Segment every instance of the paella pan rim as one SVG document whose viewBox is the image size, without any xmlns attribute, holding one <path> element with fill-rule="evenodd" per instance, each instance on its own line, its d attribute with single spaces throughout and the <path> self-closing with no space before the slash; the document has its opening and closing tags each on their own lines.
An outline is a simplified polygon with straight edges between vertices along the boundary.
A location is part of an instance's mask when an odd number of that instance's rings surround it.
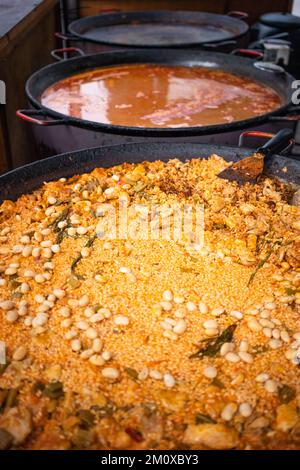
<svg viewBox="0 0 300 470">
<path fill-rule="evenodd" d="M 0 176 L 0 203 L 6 199 L 16 200 L 20 196 L 31 192 L 39 187 L 45 182 L 56 180 L 62 177 L 69 177 L 79 174 L 87 173 L 98 167 L 111 167 L 125 163 L 135 163 L 158 160 L 167 161 L 174 158 L 178 158 L 183 161 L 189 160 L 193 158 L 207 158 L 213 154 L 217 154 L 228 161 L 236 161 L 253 153 L 253 149 L 232 146 L 185 142 L 139 142 L 133 143 L 118 144 L 79 150 L 60 154 L 22 166 Z M 300 162 L 291 158 L 276 155 L 267 161 L 267 172 L 268 176 L 280 178 L 288 183 L 300 185 Z"/>
<path fill-rule="evenodd" d="M 68 28 L 69 32 L 77 38 L 86 41 L 105 45 L 130 48 L 154 48 L 169 47 L 176 48 L 200 46 L 202 44 L 217 44 L 221 43 L 225 40 L 237 40 L 247 34 L 249 30 L 248 24 L 242 20 L 231 16 L 214 13 L 195 11 L 182 10 L 178 11 L 166 10 L 150 11 L 134 11 L 110 13 L 104 13 L 100 15 L 89 16 L 75 20 L 69 24 Z M 130 26 L 129 20 L 133 22 L 138 21 L 142 24 L 147 22 L 172 24 L 172 19 L 180 22 L 184 25 L 196 26 L 200 24 L 224 29 L 225 23 L 232 34 L 213 40 L 182 42 L 182 44 L 173 44 L 166 42 L 158 45 L 148 44 L 139 45 L 128 42 L 119 42 L 114 40 L 100 39 L 96 39 L 86 35 L 92 25 L 99 27 L 106 27 L 126 24 Z"/>
</svg>

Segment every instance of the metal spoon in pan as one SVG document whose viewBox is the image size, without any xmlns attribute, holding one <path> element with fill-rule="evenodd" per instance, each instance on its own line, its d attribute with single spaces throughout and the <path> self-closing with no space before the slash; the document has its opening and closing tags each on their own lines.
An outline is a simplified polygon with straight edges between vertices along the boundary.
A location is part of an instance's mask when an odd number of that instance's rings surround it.
<svg viewBox="0 0 300 470">
<path fill-rule="evenodd" d="M 251 156 L 241 160 L 233 164 L 229 167 L 221 172 L 218 176 L 229 181 L 236 181 L 241 185 L 247 183 L 256 184 L 261 177 L 264 169 L 265 160 L 272 157 L 273 155 L 278 154 L 289 147 L 293 142 L 293 131 L 289 129 L 283 129 L 277 133 L 274 137 L 261 147 L 257 149 L 255 153 Z"/>
</svg>

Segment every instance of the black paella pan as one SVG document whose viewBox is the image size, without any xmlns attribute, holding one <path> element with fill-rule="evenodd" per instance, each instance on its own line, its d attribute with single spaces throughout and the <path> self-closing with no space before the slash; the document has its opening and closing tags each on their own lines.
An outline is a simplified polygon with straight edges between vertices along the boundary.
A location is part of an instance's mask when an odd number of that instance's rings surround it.
<svg viewBox="0 0 300 470">
<path fill-rule="evenodd" d="M 147 140 L 189 140 L 225 144 L 236 144 L 240 128 L 245 130 L 261 126 L 276 126 L 281 120 L 289 122 L 291 127 L 295 126 L 294 115 L 296 108 L 291 102 L 294 91 L 292 87 L 294 79 L 282 69 L 274 68 L 262 63 L 232 55 L 204 51 L 163 49 L 158 52 L 157 49 L 140 49 L 89 55 L 66 60 L 45 67 L 32 75 L 28 80 L 26 86 L 26 93 L 32 109 L 28 110 L 20 110 L 16 113 L 23 119 L 28 121 L 32 124 L 39 151 L 42 156 L 52 155 L 83 148 Z M 142 64 L 142 63 L 186 66 L 190 67 L 197 66 L 213 70 L 219 70 L 250 79 L 272 88 L 281 97 L 281 103 L 274 111 L 247 119 L 228 123 L 197 127 L 165 128 L 135 127 L 106 124 L 73 117 L 54 111 L 44 106 L 41 102 L 41 96 L 46 89 L 61 80 L 76 74 L 102 67 L 127 64 Z"/>
<path fill-rule="evenodd" d="M 194 11 L 161 11 L 119 11 L 81 18 L 72 22 L 68 28 L 70 34 L 62 38 L 69 40 L 72 45 L 78 45 L 87 53 L 92 53 L 119 48 L 125 49 L 154 47 L 159 48 L 183 48 L 212 49 L 222 51 L 228 51 L 238 48 L 247 46 L 248 42 L 249 25 L 244 21 L 248 16 L 245 12 L 230 12 L 226 15 Z"/>
<path fill-rule="evenodd" d="M 15 200 L 23 194 L 33 191 L 45 182 L 88 172 L 97 167 L 110 167 L 126 162 L 133 163 L 158 160 L 167 161 L 172 158 L 177 158 L 183 161 L 194 158 L 207 158 L 213 154 L 217 154 L 228 161 L 236 161 L 251 154 L 253 150 L 245 148 L 207 145 L 191 143 L 161 143 L 150 142 L 146 143 L 139 143 L 109 146 L 98 148 L 93 148 L 59 155 L 24 166 L 0 176 L 0 203 L 6 199 Z M 300 161 L 282 156 L 274 156 L 267 161 L 266 172 L 269 176 L 275 177 L 300 187 Z"/>
</svg>

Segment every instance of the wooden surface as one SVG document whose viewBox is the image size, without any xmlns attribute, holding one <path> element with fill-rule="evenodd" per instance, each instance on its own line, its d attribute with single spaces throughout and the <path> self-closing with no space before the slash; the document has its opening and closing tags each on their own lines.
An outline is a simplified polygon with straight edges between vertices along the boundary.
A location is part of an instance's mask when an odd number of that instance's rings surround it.
<svg viewBox="0 0 300 470">
<path fill-rule="evenodd" d="M 8 170 L 11 166 L 11 161 L 9 148 L 8 145 L 7 127 L 5 109 L 4 105 L 0 105 L 0 173 L 2 173 Z"/>
<path fill-rule="evenodd" d="M 126 11 L 156 10 L 194 10 L 211 11 L 217 13 L 223 13 L 225 0 L 145 0 L 105 0 L 101 1 L 95 0 L 79 0 L 80 16 L 91 16 L 103 12 L 103 10 L 118 9 Z"/>
<path fill-rule="evenodd" d="M 90 16 L 98 14 L 105 10 L 114 9 L 118 9 L 126 11 L 135 10 L 188 10 L 193 10 L 211 12 L 224 14 L 233 10 L 244 11 L 248 13 L 252 22 L 259 18 L 262 14 L 271 11 L 282 11 L 284 12 L 291 11 L 292 0 L 262 0 L 258 1 L 240 0 L 218 0 L 214 1 L 210 0 L 137 0 L 78 0 L 79 6 L 80 16 Z"/>
<path fill-rule="evenodd" d="M 2 0 L 0 3 L 0 38 L 4 36 L 10 32 L 16 25 L 22 21 L 33 11 L 40 5 L 43 3 L 43 0 Z"/>
<path fill-rule="evenodd" d="M 0 80 L 5 80 L 7 93 L 6 105 L 1 107 L 2 111 L 0 134 L 0 171 L 9 169 L 37 159 L 39 157 L 33 138 L 31 125 L 17 118 L 15 113 L 17 109 L 28 107 L 25 91 L 25 82 L 32 73 L 52 61 L 50 51 L 56 47 L 54 33 L 58 26 L 57 21 L 57 10 L 58 0 L 30 1 L 25 0 L 28 9 L 31 3 L 31 10 L 15 25 L 11 17 L 10 25 L 14 25 L 0 39 Z M 8 0 L 7 3 L 24 3 Z M 4 6 L 3 0 L 1 6 L 2 10 Z"/>
</svg>

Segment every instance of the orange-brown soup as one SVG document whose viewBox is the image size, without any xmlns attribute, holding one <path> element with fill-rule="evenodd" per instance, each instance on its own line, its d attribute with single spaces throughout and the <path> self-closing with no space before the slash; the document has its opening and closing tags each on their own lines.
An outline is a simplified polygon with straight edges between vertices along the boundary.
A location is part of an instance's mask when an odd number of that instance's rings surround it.
<svg viewBox="0 0 300 470">
<path fill-rule="evenodd" d="M 42 104 L 51 109 L 70 116 L 100 123 L 125 126 L 163 128 L 203 126 L 234 122 L 265 114 L 280 106 L 281 100 L 278 94 L 269 88 L 252 80 L 221 71 L 198 67 L 170 66 L 140 64 L 136 65 L 124 65 L 98 69 L 69 77 L 56 83 L 45 91 L 42 96 Z"/>
</svg>

